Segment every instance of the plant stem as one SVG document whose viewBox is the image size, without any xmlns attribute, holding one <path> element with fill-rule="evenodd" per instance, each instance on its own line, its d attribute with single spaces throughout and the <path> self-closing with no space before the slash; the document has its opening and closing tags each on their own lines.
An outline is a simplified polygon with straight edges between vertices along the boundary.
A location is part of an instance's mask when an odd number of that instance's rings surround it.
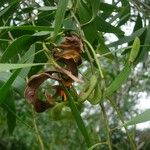
<svg viewBox="0 0 150 150">
<path fill-rule="evenodd" d="M 92 148 L 92 150 L 97 147 L 101 145 L 108 145 L 108 143 L 106 142 L 101 142 L 97 143 L 91 146 L 88 150 L 91 150 Z"/>
<path fill-rule="evenodd" d="M 72 10 L 70 10 L 71 14 L 76 22 L 78 26 L 79 32 L 82 39 L 85 39 L 85 37 L 84 33 L 82 29 L 79 21 Z M 93 59 L 91 55 L 88 50 L 87 46 L 85 44 L 85 50 L 90 61 L 91 67 L 91 71 L 94 72 L 93 69 Z"/>
<path fill-rule="evenodd" d="M 36 125 L 35 113 L 32 107 L 33 113 L 33 123 L 36 133 L 37 133 L 36 136 L 39 142 L 40 148 L 41 146 L 41 150 L 45 150 L 44 147 L 44 145 L 41 137 L 38 130 L 37 123 Z"/>
<path fill-rule="evenodd" d="M 102 69 L 98 61 L 98 59 L 94 50 L 91 44 L 86 40 L 83 41 L 88 45 L 91 50 L 97 65 L 97 67 L 98 67 L 101 78 L 104 79 L 104 75 L 103 74 Z"/>
<path fill-rule="evenodd" d="M 104 121 L 106 126 L 107 134 L 107 141 L 109 149 L 110 150 L 112 150 L 111 141 L 111 135 L 109 125 L 108 117 L 106 113 L 104 105 L 101 103 L 100 104 L 102 110 Z"/>
<path fill-rule="evenodd" d="M 122 123 L 124 123 L 124 121 L 123 116 L 122 116 L 120 111 L 115 103 L 115 101 L 114 101 L 110 98 L 108 96 L 108 99 L 111 104 L 117 113 L 118 116 Z M 132 138 L 131 137 L 130 133 L 128 131 L 127 127 L 124 126 L 124 128 L 126 132 L 128 139 L 130 143 L 130 145 L 131 145 L 133 150 L 136 150 L 136 145 Z"/>
</svg>

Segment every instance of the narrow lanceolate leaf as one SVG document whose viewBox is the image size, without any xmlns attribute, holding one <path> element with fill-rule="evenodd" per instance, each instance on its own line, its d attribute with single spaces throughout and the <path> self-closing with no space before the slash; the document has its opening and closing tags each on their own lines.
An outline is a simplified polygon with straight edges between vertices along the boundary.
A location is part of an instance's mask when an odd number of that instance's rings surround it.
<svg viewBox="0 0 150 150">
<path fill-rule="evenodd" d="M 8 46 L 8 47 L 4 52 L 2 55 L 0 62 L 8 62 L 9 60 L 10 59 L 17 55 L 18 54 L 24 51 L 27 51 L 33 43 L 34 43 L 39 40 L 40 40 L 40 38 L 45 36 L 51 33 L 48 31 L 42 31 L 40 32 L 35 33 L 37 34 L 29 35 L 24 35 L 15 40 L 12 44 Z"/>
<path fill-rule="evenodd" d="M 2 26 L 1 25 L 0 30 L 11 30 L 9 31 L 14 30 L 21 30 L 34 31 L 36 30 L 41 31 L 52 31 L 55 29 L 47 26 L 37 26 L 27 25 L 25 26 Z"/>
<path fill-rule="evenodd" d="M 68 0 L 59 0 L 57 9 L 55 17 L 54 33 L 53 37 L 54 35 L 54 40 L 60 30 L 61 26 L 63 22 L 66 9 L 68 4 Z"/>
<path fill-rule="evenodd" d="M 35 66 L 44 65 L 48 63 L 38 63 L 24 64 L 10 64 L 4 63 L 0 63 L 0 72 L 3 72 L 4 71 L 16 69 L 30 67 Z"/>
<path fill-rule="evenodd" d="M 45 36 L 50 34 L 52 32 L 48 31 L 41 31 L 40 32 L 36 32 L 36 33 L 32 35 L 34 36 Z"/>
<path fill-rule="evenodd" d="M 137 64 L 140 60 L 141 61 L 145 60 L 148 56 L 149 49 L 150 47 L 148 46 L 146 46 L 142 48 L 139 55 L 138 56 L 137 60 L 136 58 L 136 62 Z M 144 42 L 144 45 L 150 45 L 150 25 L 149 25 L 146 30 L 146 34 Z"/>
<path fill-rule="evenodd" d="M 78 0 L 78 2 L 77 9 L 80 21 L 81 24 L 87 24 L 88 21 L 92 18 L 91 14 L 91 10 L 89 13 L 87 5 L 81 0 Z"/>
<path fill-rule="evenodd" d="M 131 51 L 129 57 L 129 62 L 133 63 L 138 55 L 140 48 L 140 39 L 137 37 L 136 37 L 133 43 Z"/>
<path fill-rule="evenodd" d="M 110 4 L 102 2 L 100 4 L 100 10 L 104 11 L 104 13 L 106 13 L 110 12 L 110 13 L 114 11 L 114 12 L 118 12 L 122 9 L 121 8 L 115 5 Z"/>
<path fill-rule="evenodd" d="M 35 44 L 33 44 L 30 48 L 24 55 L 21 59 L 20 63 L 25 63 L 23 62 L 29 63 L 33 63 L 34 59 L 35 58 L 31 56 L 34 56 L 35 52 Z M 25 78 L 28 74 L 31 68 L 24 68 L 24 70 L 23 68 L 19 74 L 19 76 L 22 76 L 20 77 Z"/>
<path fill-rule="evenodd" d="M 5 7 L 1 6 L 2 11 L 1 9 L 0 12 L 0 24 L 4 24 L 3 20 L 7 20 L 10 16 L 11 18 L 11 14 L 12 16 L 14 11 L 17 7 L 17 5 L 18 5 L 20 0 L 14 0 L 10 3 L 9 4 L 9 5 Z"/>
<path fill-rule="evenodd" d="M 118 26 L 120 26 L 124 24 L 129 20 L 130 16 L 130 5 L 128 0 L 121 0 L 122 6 L 120 13 L 119 12 L 119 17 L 120 19 L 118 23 Z"/>
<path fill-rule="evenodd" d="M 25 87 L 25 83 L 26 83 L 24 79 L 19 76 L 16 77 L 18 78 L 16 78 L 11 86 L 14 90 L 15 88 L 15 92 L 16 90 L 22 97 L 24 92 Z M 0 82 L 3 83 L 7 82 L 12 75 L 12 73 L 10 72 L 0 72 Z"/>
<path fill-rule="evenodd" d="M 69 105 L 71 109 L 73 115 L 75 119 L 79 129 L 81 132 L 83 136 L 88 147 L 92 146 L 91 145 L 91 143 L 89 135 L 84 123 L 81 116 L 80 115 L 79 111 L 76 106 L 74 102 L 74 100 L 72 96 L 68 90 L 66 88 L 65 92 L 66 91 L 68 98 Z"/>
<path fill-rule="evenodd" d="M 98 30 L 102 32 L 110 33 L 114 33 L 119 36 L 125 35 L 124 34 L 124 32 L 119 28 L 112 25 L 105 20 L 100 16 L 97 16 L 95 22 Z"/>
<path fill-rule="evenodd" d="M 104 96 L 110 96 L 121 87 L 121 86 L 127 79 L 131 72 L 131 67 L 132 69 L 131 65 L 127 64 L 126 64 L 122 71 L 120 72 L 112 82 L 106 89 L 104 93 Z"/>
<path fill-rule="evenodd" d="M 14 100 L 12 96 L 7 96 L 10 95 L 11 88 L 15 80 L 19 74 L 21 70 L 22 69 L 17 69 L 16 71 L 12 73 L 12 74 L 8 79 L 0 88 L 0 104 L 2 104 L 2 106 L 7 112 L 7 118 L 8 130 L 10 134 L 12 133 L 15 127 L 16 123 L 16 116 L 15 114 L 16 112 Z M 6 66 L 6 64 L 4 64 L 0 69 L 9 69 Z M 26 58 L 24 58 L 26 57 L 22 58 L 21 62 L 24 62 Z M 20 94 L 23 95 L 23 93 L 21 90 Z M 18 87 L 19 89 L 20 91 L 20 86 Z M 13 65 L 11 64 L 10 64 L 8 65 Z M 17 84 L 16 84 L 17 86 L 19 85 Z M 21 85 L 22 86 L 25 84 Z M 17 88 L 16 85 L 15 87 Z M 26 54 L 25 56 L 27 56 Z M 16 65 L 15 66 L 16 68 Z"/>
<path fill-rule="evenodd" d="M 12 84 L 18 75 L 20 71 L 20 69 L 16 70 L 5 84 L 3 84 L 3 85 L 0 89 L 0 104 L 4 102 L 5 98 L 7 97 L 8 91 L 9 91 Z"/>
<path fill-rule="evenodd" d="M 88 24 L 93 21 L 97 14 L 99 10 L 100 2 L 99 0 L 93 0 L 95 1 L 91 0 L 90 1 L 92 9 L 92 16 L 90 20 L 88 22 L 84 23 L 84 25 Z"/>
<path fill-rule="evenodd" d="M 43 11 L 50 11 L 58 9 L 56 8 L 58 7 L 48 6 L 42 6 L 44 7 L 39 7 L 38 10 Z"/>
<path fill-rule="evenodd" d="M 97 14 L 99 10 L 100 5 L 100 1 L 98 0 L 93 0 L 95 1 L 91 0 L 90 0 L 92 8 L 93 17 L 94 19 Z"/>
<path fill-rule="evenodd" d="M 127 121 L 124 125 L 125 126 L 133 125 L 141 123 L 148 121 L 150 121 L 150 109 L 147 109 L 147 110 L 140 114 L 139 114 L 131 119 L 132 120 Z"/>
<path fill-rule="evenodd" d="M 12 133 L 16 125 L 16 110 L 14 98 L 12 90 L 9 90 L 9 91 L 6 98 L 4 104 L 3 102 L 1 106 L 7 111 L 7 123 L 9 134 L 13 134 Z"/>
<path fill-rule="evenodd" d="M 108 47 L 115 47 L 124 43 L 127 43 L 132 41 L 136 38 L 134 37 L 138 37 L 142 35 L 146 28 L 147 27 L 144 27 L 136 31 L 129 36 L 125 36 L 117 41 L 114 42 L 109 44 Z"/>
<path fill-rule="evenodd" d="M 14 56 L 20 52 L 24 50 L 28 50 L 31 44 L 33 44 L 35 42 L 35 38 L 34 40 L 31 35 L 25 35 L 21 37 L 20 37 L 17 39 L 10 45 L 8 47 L 3 54 L 0 61 L 3 62 L 8 62 L 8 60 L 12 58 Z"/>
</svg>

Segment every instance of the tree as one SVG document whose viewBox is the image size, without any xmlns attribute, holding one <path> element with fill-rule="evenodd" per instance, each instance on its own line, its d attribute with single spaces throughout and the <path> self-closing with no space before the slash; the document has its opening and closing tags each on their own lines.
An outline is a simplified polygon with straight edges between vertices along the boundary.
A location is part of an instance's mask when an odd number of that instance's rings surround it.
<svg viewBox="0 0 150 150">
<path fill-rule="evenodd" d="M 148 1 L 142 2 L 133 0 L 130 2 L 126 0 L 113 0 L 110 4 L 104 1 L 93 0 L 61 0 L 57 1 L 51 0 L 32 1 L 10 0 L 0 1 L 0 41 L 0 84 L 1 124 L 3 128 L 0 132 L 2 137 L 0 145 L 4 149 L 9 149 L 13 148 L 20 149 L 73 149 L 93 149 L 96 147 L 103 149 L 133 149 L 139 148 L 142 145 L 136 141 L 134 135 L 135 131 L 134 127 L 128 129 L 128 125 L 134 125 L 138 123 L 150 120 L 149 115 L 149 110 L 137 115 L 138 112 L 134 106 L 138 97 L 138 91 L 145 91 L 149 94 L 149 58 L 148 60 L 150 40 L 149 37 L 150 32 L 149 19 L 149 8 Z M 129 35 L 123 31 L 128 23 L 134 26 L 131 34 Z M 109 38 L 112 34 L 116 41 Z M 148 142 L 144 145 L 148 146 Z M 38 142 L 35 142 L 35 137 Z M 121 129 L 124 128 L 125 132 Z M 6 145 L 5 143 L 11 143 Z"/>
</svg>

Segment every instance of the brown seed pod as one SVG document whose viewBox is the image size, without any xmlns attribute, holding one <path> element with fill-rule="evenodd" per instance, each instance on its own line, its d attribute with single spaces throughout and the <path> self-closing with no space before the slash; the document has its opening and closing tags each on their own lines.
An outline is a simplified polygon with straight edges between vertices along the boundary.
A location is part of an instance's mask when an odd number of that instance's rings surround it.
<svg viewBox="0 0 150 150">
<path fill-rule="evenodd" d="M 56 60 L 57 61 L 65 64 L 66 65 L 66 69 L 71 72 L 74 76 L 78 77 L 78 71 L 77 66 L 81 64 L 82 62 L 81 58 L 81 54 L 83 50 L 83 46 L 82 41 L 79 37 L 75 35 L 71 35 L 71 36 L 65 38 L 65 41 L 60 44 L 60 46 L 58 46 L 59 50 L 56 49 L 54 55 L 53 55 Z M 73 82 L 73 80 L 71 78 L 67 77 L 66 78 L 62 77 L 66 82 L 68 81 Z"/>
<path fill-rule="evenodd" d="M 37 75 L 33 75 L 29 80 L 29 81 L 25 90 L 25 97 L 27 98 L 28 102 L 32 104 L 37 112 L 42 112 L 46 110 L 51 107 L 54 107 L 55 103 L 55 99 L 57 96 L 61 96 L 65 102 L 67 99 L 67 97 L 64 90 L 63 89 L 60 85 L 54 86 L 52 86 L 56 91 L 54 95 L 53 96 L 47 93 L 48 92 L 45 93 L 46 99 L 45 101 L 40 100 L 37 95 L 37 91 L 40 85 L 46 80 L 50 78 L 51 79 L 58 81 L 59 83 L 63 83 L 63 84 L 66 88 L 70 88 L 71 87 L 73 82 L 76 81 L 80 83 L 84 82 L 78 78 L 78 71 L 77 66 L 81 64 L 82 63 L 81 58 L 81 54 L 83 51 L 83 46 L 82 41 L 79 37 L 75 35 L 70 35 L 72 36 L 65 37 L 65 41 L 60 44 L 61 45 L 56 48 L 55 47 L 55 51 L 53 55 L 57 62 L 60 62 L 64 64 L 65 66 L 64 68 L 59 66 L 55 67 L 57 69 L 54 71 L 48 71 Z M 58 74 L 57 75 L 57 76 L 54 75 Z"/>
<path fill-rule="evenodd" d="M 54 73 L 59 73 L 56 71 L 47 71 L 49 72 L 45 72 L 37 75 L 34 75 L 30 78 L 26 88 L 24 94 L 29 103 L 33 104 L 34 107 L 37 112 L 42 112 L 49 108 L 49 107 L 53 107 L 55 104 L 54 105 L 54 100 L 52 96 L 47 94 L 47 99 L 44 101 L 40 100 L 37 96 L 37 91 L 39 87 L 43 82 L 49 78 L 59 81 L 60 81 L 62 80 L 52 75 Z"/>
</svg>

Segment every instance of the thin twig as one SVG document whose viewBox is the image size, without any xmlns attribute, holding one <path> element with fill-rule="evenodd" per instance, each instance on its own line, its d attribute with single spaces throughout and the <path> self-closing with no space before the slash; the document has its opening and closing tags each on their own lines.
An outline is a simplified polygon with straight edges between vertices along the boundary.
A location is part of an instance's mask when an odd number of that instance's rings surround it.
<svg viewBox="0 0 150 150">
<path fill-rule="evenodd" d="M 37 134 L 33 127 L 30 125 L 28 124 L 30 123 L 27 123 L 21 119 L 17 114 L 16 116 L 16 112 L 13 112 L 15 111 L 11 109 L 8 105 L 9 104 L 3 103 L 4 106 L 5 104 L 5 108 L 6 106 L 8 110 L 15 116 L 17 120 L 29 129 L 36 135 Z"/>
<path fill-rule="evenodd" d="M 9 42 L 11 42 L 11 40 L 5 39 L 0 39 L 0 41 Z"/>
<path fill-rule="evenodd" d="M 115 101 L 114 101 L 110 98 L 108 96 L 108 99 L 111 104 L 117 113 L 118 116 L 122 123 L 124 123 L 124 121 L 123 116 L 122 116 L 120 111 L 115 103 Z M 130 133 L 128 131 L 127 127 L 124 126 L 124 128 L 126 132 L 128 139 L 131 145 L 133 150 L 136 150 L 136 145 L 134 141 L 131 137 Z"/>
<path fill-rule="evenodd" d="M 96 62 L 97 66 L 98 67 L 101 79 L 104 79 L 104 75 L 103 74 L 102 69 L 98 61 L 98 59 L 94 50 L 91 44 L 86 40 L 84 40 L 84 41 L 88 46 L 91 50 L 94 58 Z"/>
<path fill-rule="evenodd" d="M 41 148 L 41 150 L 44 150 L 44 145 L 41 137 L 39 133 L 38 127 L 37 126 L 35 117 L 35 113 L 32 107 L 32 113 L 33 111 L 32 115 L 33 113 L 33 123 L 36 133 L 37 133 L 36 136 L 39 142 L 39 144 Z"/>
<path fill-rule="evenodd" d="M 104 121 L 106 126 L 107 134 L 107 141 L 109 149 L 110 150 L 112 150 L 111 141 L 111 134 L 109 126 L 108 116 L 107 116 L 104 105 L 101 103 L 100 104 L 102 110 Z"/>
</svg>

